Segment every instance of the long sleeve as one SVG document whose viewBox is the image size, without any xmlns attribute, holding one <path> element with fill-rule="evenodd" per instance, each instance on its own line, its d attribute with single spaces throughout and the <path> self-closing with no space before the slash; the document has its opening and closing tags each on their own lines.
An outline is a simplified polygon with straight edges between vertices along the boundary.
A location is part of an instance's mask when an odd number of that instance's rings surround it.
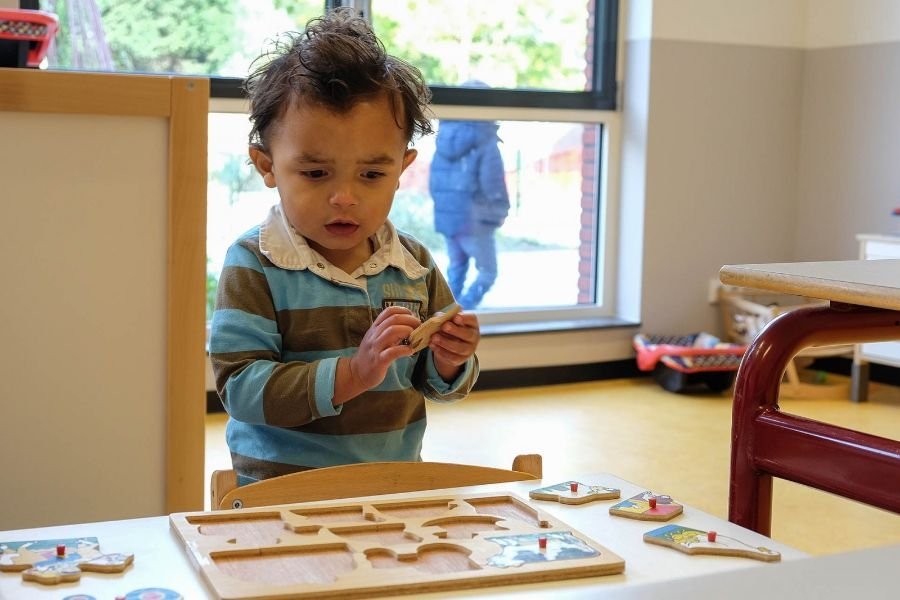
<svg viewBox="0 0 900 600">
<path fill-rule="evenodd" d="M 336 368 L 336 357 L 328 363 L 284 360 L 283 338 L 279 326 L 272 293 L 261 258 L 239 241 L 229 249 L 219 282 L 216 308 L 212 321 L 210 341 L 210 355 L 219 394 L 229 415 L 236 420 L 248 423 L 293 427 L 303 425 L 323 416 L 333 415 L 340 412 L 330 406 L 331 390 L 316 392 L 317 374 L 328 375 Z"/>
</svg>

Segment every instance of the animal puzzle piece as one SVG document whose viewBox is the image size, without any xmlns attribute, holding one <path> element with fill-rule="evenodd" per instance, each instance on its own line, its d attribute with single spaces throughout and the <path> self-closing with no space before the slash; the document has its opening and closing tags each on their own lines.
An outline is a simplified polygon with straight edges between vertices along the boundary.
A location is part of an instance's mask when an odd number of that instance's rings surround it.
<svg viewBox="0 0 900 600">
<path fill-rule="evenodd" d="M 572 559 L 591 558 L 597 556 L 599 552 L 568 531 L 563 532 L 554 532 L 487 537 L 485 539 L 496 543 L 501 546 L 501 551 L 490 558 L 486 564 L 497 567 L 518 567 L 526 563 L 545 562 Z"/>
<path fill-rule="evenodd" d="M 701 554 L 745 557 L 768 562 L 779 561 L 781 557 L 779 553 L 763 546 L 753 546 L 732 537 L 719 535 L 713 531 L 708 532 L 673 524 L 664 526 L 646 533 L 642 536 L 645 542 L 658 545 L 670 547 L 688 554 Z"/>
<path fill-rule="evenodd" d="M 654 494 L 650 491 L 644 491 L 628 499 L 611 506 L 608 512 L 612 515 L 641 520 L 660 521 L 668 521 L 683 512 L 683 506 L 675 502 L 670 496 Z"/>
<path fill-rule="evenodd" d="M 0 542 L 0 571 L 13 572 L 21 571 L 24 580 L 50 585 L 66 582 L 78 581 L 85 571 L 108 573 L 124 571 L 133 561 L 133 555 L 117 553 L 105 554 L 99 551 L 99 543 L 95 537 L 70 539 Z"/>
<path fill-rule="evenodd" d="M 620 497 L 620 490 L 602 486 L 589 486 L 576 481 L 569 481 L 549 486 L 535 489 L 529 492 L 529 497 L 537 500 L 556 501 L 560 503 L 573 505 L 582 504 L 597 500 L 615 499 Z"/>
<path fill-rule="evenodd" d="M 404 341 L 405 344 L 411 346 L 414 353 L 418 352 L 427 346 L 431 336 L 439 331 L 441 326 L 461 311 L 461 307 L 454 303 L 444 313 L 435 315 L 419 325 Z"/>
</svg>

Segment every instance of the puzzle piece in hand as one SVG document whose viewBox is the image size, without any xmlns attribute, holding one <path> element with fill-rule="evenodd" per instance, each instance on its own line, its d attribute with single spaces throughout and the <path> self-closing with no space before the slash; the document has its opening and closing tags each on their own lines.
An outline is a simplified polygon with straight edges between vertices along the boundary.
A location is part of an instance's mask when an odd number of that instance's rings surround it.
<svg viewBox="0 0 900 600">
<path fill-rule="evenodd" d="M 683 506 L 673 501 L 670 496 L 654 494 L 650 491 L 644 491 L 628 499 L 611 506 L 608 512 L 612 515 L 641 520 L 664 521 L 670 520 L 683 512 Z"/>
<path fill-rule="evenodd" d="M 438 332 L 443 323 L 451 319 L 462 310 L 458 304 L 452 304 L 445 313 L 435 315 L 419 325 L 404 342 L 412 348 L 414 354 L 427 346 L 432 335 Z"/>
<path fill-rule="evenodd" d="M 8 542 L 0 542 L 0 571 L 22 571 L 23 580 L 49 585 L 80 580 L 82 572 L 89 571 L 109 573 L 124 571 L 133 561 L 133 554 L 102 554 L 96 537 L 83 538 Z"/>
<path fill-rule="evenodd" d="M 713 531 L 708 532 L 673 524 L 664 526 L 643 534 L 644 541 L 648 543 L 670 547 L 689 554 L 700 554 L 721 555 L 745 557 L 769 562 L 779 561 L 781 557 L 779 553 L 763 546 L 753 546 L 730 536 L 719 535 Z"/>
<path fill-rule="evenodd" d="M 615 499 L 620 497 L 620 490 L 602 486 L 591 486 L 575 481 L 567 481 L 556 485 L 539 488 L 529 491 L 529 497 L 538 500 L 557 501 L 563 504 L 582 504 L 597 500 Z"/>
</svg>

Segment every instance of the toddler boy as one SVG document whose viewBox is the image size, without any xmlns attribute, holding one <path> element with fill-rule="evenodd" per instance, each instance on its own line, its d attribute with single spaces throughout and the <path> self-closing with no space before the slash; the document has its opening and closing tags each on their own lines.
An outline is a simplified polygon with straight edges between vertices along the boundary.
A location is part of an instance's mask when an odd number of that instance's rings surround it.
<svg viewBox="0 0 900 600">
<path fill-rule="evenodd" d="M 250 157 L 266 186 L 277 189 L 280 200 L 262 224 L 240 237 L 229 249 L 220 278 L 210 340 L 210 352 L 218 392 L 229 415 L 226 437 L 240 485 L 305 469 L 360 462 L 419 460 L 426 423 L 425 399 L 449 403 L 468 395 L 479 373 L 475 350 L 481 336 L 475 314 L 460 313 L 444 324 L 419 354 L 404 342 L 420 322 L 448 308 L 455 299 L 425 246 L 392 226 L 388 216 L 401 173 L 416 159 L 416 151 L 408 146 L 414 137 L 433 132 L 426 113 L 430 95 L 419 70 L 389 55 L 366 22 L 349 9 L 339 9 L 310 22 L 305 31 L 279 46 L 246 80 L 251 109 Z"/>
</svg>

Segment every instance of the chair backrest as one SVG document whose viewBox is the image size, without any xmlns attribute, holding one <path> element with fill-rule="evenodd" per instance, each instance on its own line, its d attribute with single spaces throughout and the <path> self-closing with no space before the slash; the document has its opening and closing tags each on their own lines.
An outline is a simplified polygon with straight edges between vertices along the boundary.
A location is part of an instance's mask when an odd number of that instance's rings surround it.
<svg viewBox="0 0 900 600">
<path fill-rule="evenodd" d="M 211 502 L 213 510 L 239 508 L 385 494 L 540 479 L 542 475 L 542 460 L 541 455 L 517 455 L 511 470 L 473 465 L 433 462 L 383 462 L 352 464 L 308 470 L 269 479 L 238 487 L 234 470 L 214 471 L 211 480 Z"/>
</svg>

